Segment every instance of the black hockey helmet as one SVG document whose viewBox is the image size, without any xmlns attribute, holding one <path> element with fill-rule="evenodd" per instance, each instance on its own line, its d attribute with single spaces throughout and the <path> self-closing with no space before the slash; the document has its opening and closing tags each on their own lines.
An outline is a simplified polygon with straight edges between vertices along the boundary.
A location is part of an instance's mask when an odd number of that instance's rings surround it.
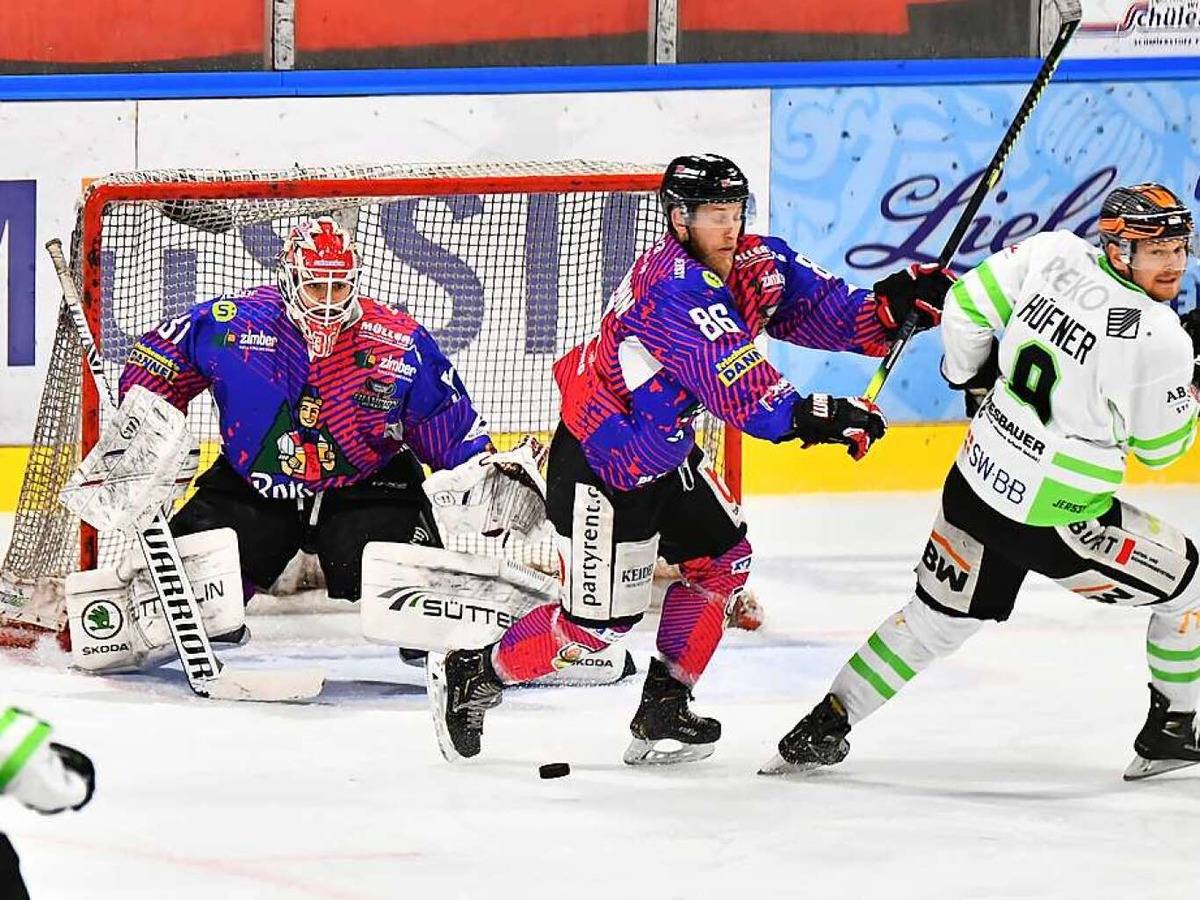
<svg viewBox="0 0 1200 900">
<path fill-rule="evenodd" d="M 1183 238 L 1187 240 L 1190 252 L 1194 226 L 1192 214 L 1177 196 L 1163 185 L 1155 183 L 1143 183 L 1132 186 L 1116 188 L 1108 194 L 1102 205 L 1098 226 L 1102 244 L 1117 244 L 1125 260 L 1131 260 L 1135 243 L 1144 240 L 1150 241 Z"/>
<path fill-rule="evenodd" d="M 659 194 L 668 229 L 671 225 L 671 209 L 681 206 L 689 216 L 697 206 L 708 203 L 744 203 L 744 220 L 749 222 L 753 211 L 753 199 L 746 176 L 734 162 L 722 156 L 710 153 L 676 157 L 666 168 Z"/>
</svg>

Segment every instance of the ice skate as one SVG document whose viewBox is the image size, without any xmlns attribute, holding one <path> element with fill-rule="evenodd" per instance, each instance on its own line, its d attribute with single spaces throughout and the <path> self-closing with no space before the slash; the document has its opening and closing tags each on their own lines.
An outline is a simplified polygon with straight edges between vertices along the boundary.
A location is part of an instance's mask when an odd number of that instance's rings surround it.
<svg viewBox="0 0 1200 900">
<path fill-rule="evenodd" d="M 1151 702 L 1147 720 L 1134 742 L 1136 755 L 1125 771 L 1123 777 L 1127 781 L 1138 780 L 1200 763 L 1200 747 L 1197 743 L 1194 721 L 1195 712 L 1168 712 L 1169 702 L 1165 695 L 1150 684 Z"/>
<path fill-rule="evenodd" d="M 503 686 L 492 667 L 490 660 L 490 647 L 479 650 L 456 650 L 447 654 L 429 653 L 426 674 L 429 699 L 439 746 L 444 757 L 449 761 L 475 757 L 480 751 L 484 715 L 486 710 L 501 704 Z"/>
<path fill-rule="evenodd" d="M 664 664 L 658 658 L 652 658 L 638 709 L 630 725 L 633 738 L 623 757 L 625 763 L 631 765 L 664 765 L 701 760 L 711 756 L 721 733 L 721 725 L 716 719 L 694 715 L 687 706 L 692 694 L 686 685 L 672 677 Z M 680 744 L 679 749 L 659 749 L 658 742 L 668 740 Z"/>
<path fill-rule="evenodd" d="M 786 735 L 778 743 L 778 754 L 760 768 L 759 775 L 779 775 L 804 772 L 841 762 L 849 752 L 849 744 L 846 737 L 850 730 L 845 710 L 838 698 L 833 693 L 828 695 Z"/>
</svg>

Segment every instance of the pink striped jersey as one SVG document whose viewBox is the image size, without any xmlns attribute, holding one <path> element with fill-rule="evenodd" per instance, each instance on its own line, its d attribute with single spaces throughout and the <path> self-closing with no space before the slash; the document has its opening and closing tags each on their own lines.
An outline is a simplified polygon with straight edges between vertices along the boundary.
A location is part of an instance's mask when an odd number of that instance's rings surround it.
<svg viewBox="0 0 1200 900">
<path fill-rule="evenodd" d="M 792 437 L 793 408 L 801 396 L 752 342 L 760 333 L 804 347 L 882 357 L 890 340 L 877 314 L 874 293 L 848 284 L 792 250 L 781 238 L 744 234 L 738 241 L 732 270 L 726 282 L 691 256 L 673 235 L 667 234 L 636 260 L 611 298 L 596 333 L 556 362 L 553 370 L 562 394 L 562 422 L 581 443 L 588 463 L 608 486 L 624 491 L 652 482 L 681 465 L 694 445 L 693 419 L 703 409 L 752 436 L 778 442 Z"/>
<path fill-rule="evenodd" d="M 310 360 L 304 339 L 288 317 L 278 288 L 262 285 L 241 296 L 203 301 L 144 335 L 133 348 L 120 380 L 121 396 L 134 384 L 143 385 L 181 409 L 206 388 L 216 405 L 223 456 L 263 497 L 303 497 L 320 490 L 354 484 L 379 470 L 406 446 L 433 469 L 450 468 L 491 447 L 485 422 L 473 406 L 458 375 L 428 332 L 407 314 L 368 298 L 360 298 L 362 316 L 340 332 L 329 357 Z"/>
</svg>

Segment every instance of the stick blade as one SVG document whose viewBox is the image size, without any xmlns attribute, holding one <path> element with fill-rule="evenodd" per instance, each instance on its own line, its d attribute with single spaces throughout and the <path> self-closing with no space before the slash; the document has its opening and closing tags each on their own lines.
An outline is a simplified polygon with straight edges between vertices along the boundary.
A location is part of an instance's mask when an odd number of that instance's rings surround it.
<svg viewBox="0 0 1200 900">
<path fill-rule="evenodd" d="M 312 699 L 321 693 L 325 679 L 325 671 L 318 669 L 268 670 L 246 669 L 237 669 L 226 666 L 222 669 L 220 676 L 207 684 L 209 699 L 264 702 L 292 702 Z"/>
</svg>

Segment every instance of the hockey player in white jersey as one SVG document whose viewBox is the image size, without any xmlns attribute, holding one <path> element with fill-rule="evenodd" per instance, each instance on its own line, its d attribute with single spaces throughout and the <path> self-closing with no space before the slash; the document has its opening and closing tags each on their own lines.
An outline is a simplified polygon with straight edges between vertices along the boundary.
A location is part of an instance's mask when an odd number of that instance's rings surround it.
<svg viewBox="0 0 1200 900">
<path fill-rule="evenodd" d="M 880 625 L 837 675 L 826 697 L 778 743 L 779 754 L 762 768 L 762 775 L 804 770 L 841 762 L 849 752 L 847 733 L 935 660 L 952 652 L 989 620 L 1006 621 L 1028 571 L 1040 572 L 1082 598 L 1150 608 L 1146 648 L 1150 674 L 1150 710 L 1124 778 L 1131 780 L 1200 762 L 1194 719 L 1200 676 L 1200 579 L 1196 579 L 1197 549 L 1190 537 L 1116 497 L 1129 453 L 1150 468 L 1166 467 L 1187 452 L 1196 437 L 1199 313 L 1179 318 L 1167 303 L 1177 298 L 1193 241 L 1193 216 L 1170 190 L 1154 183 L 1114 189 L 1101 206 L 1099 250 L 1069 231 L 1042 233 L 996 254 L 960 279 L 948 294 L 942 324 L 945 379 L 966 394 L 971 421 L 965 442 L 944 484 L 941 507 L 917 570 L 915 596 Z"/>
<path fill-rule="evenodd" d="M 76 749 L 50 740 L 52 730 L 49 724 L 22 710 L 11 707 L 0 715 L 0 792 L 15 799 L 28 808 L 44 814 L 56 814 L 68 809 L 79 810 L 91 801 L 95 788 L 95 768 L 88 756 Z M 8 900 L 29 900 L 29 895 L 21 873 L 17 854 L 7 836 L 0 832 L 0 896 Z"/>
</svg>

